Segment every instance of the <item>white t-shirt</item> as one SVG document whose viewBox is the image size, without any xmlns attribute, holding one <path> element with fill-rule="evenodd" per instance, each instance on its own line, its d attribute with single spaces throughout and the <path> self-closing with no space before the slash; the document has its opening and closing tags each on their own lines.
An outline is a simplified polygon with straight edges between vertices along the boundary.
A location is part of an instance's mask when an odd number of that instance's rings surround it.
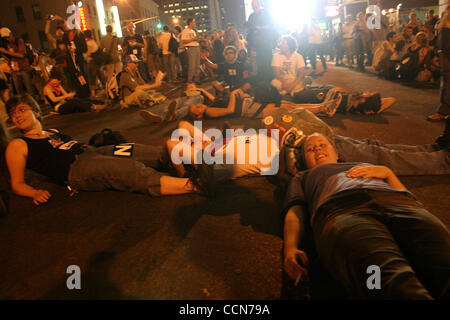
<svg viewBox="0 0 450 320">
<path fill-rule="evenodd" d="M 190 40 L 198 36 L 195 30 L 188 28 L 186 28 L 182 31 L 181 36 L 181 40 Z M 194 46 L 199 46 L 199 42 L 197 41 L 192 41 L 184 45 L 187 47 Z"/>
<path fill-rule="evenodd" d="M 281 69 L 282 81 L 286 83 L 290 83 L 296 80 L 298 74 L 298 70 L 305 67 L 304 59 L 298 52 L 294 52 L 289 58 L 280 52 L 274 54 L 272 62 L 272 67 L 278 67 Z"/>
<path fill-rule="evenodd" d="M 355 22 L 350 22 L 352 23 L 345 23 L 342 28 L 343 30 L 343 38 L 346 39 L 350 39 L 354 36 L 352 35 L 355 24 Z"/>
<path fill-rule="evenodd" d="M 158 38 L 158 44 L 161 49 L 162 49 L 162 53 L 165 55 L 167 55 L 171 53 L 169 50 L 169 42 L 171 37 L 171 33 L 169 32 L 162 32 Z"/>
</svg>

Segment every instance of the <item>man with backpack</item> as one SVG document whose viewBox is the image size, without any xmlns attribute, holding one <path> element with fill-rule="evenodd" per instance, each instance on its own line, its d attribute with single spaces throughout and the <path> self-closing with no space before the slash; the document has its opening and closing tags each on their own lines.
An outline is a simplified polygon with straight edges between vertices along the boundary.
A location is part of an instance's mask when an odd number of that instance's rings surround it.
<svg viewBox="0 0 450 320">
<path fill-rule="evenodd" d="M 159 37 L 158 40 L 159 47 L 162 49 L 163 60 L 164 72 L 167 73 L 167 79 L 170 83 L 176 80 L 175 59 L 175 55 L 179 49 L 177 45 L 175 49 L 172 39 L 176 41 L 173 36 L 171 32 L 169 32 L 169 26 L 164 26 L 163 31 Z M 172 43 L 172 47 L 170 46 Z"/>
<path fill-rule="evenodd" d="M 137 105 L 138 107 L 145 108 L 151 106 L 154 99 L 147 91 L 161 86 L 161 82 L 165 74 L 161 72 L 158 74 L 153 84 L 146 84 L 138 71 L 138 65 L 141 61 L 134 55 L 125 55 L 122 60 L 124 66 L 123 71 L 119 73 L 116 77 L 118 83 L 120 103 L 122 108 L 128 108 L 133 105 Z"/>
<path fill-rule="evenodd" d="M 113 30 L 112 26 L 110 25 L 106 26 L 107 35 L 102 38 L 100 42 L 100 49 L 104 52 L 110 57 L 111 63 L 106 64 L 105 67 L 106 70 L 105 75 L 106 81 L 108 82 L 114 74 L 118 74 L 122 69 L 122 65 L 119 58 L 118 51 L 118 46 L 120 41 L 117 37 L 112 34 Z"/>
</svg>

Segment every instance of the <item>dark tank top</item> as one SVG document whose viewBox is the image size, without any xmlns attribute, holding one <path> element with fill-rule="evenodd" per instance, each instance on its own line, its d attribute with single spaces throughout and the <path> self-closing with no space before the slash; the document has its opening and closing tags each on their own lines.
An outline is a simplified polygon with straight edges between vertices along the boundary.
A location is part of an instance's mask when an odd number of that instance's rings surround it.
<svg viewBox="0 0 450 320">
<path fill-rule="evenodd" d="M 51 134 L 48 138 L 38 139 L 33 139 L 25 137 L 20 138 L 27 142 L 28 150 L 28 155 L 26 164 L 26 168 L 30 169 L 36 172 L 51 178 L 63 184 L 67 181 L 68 174 L 70 169 L 70 165 L 75 161 L 75 156 L 83 152 L 82 144 L 73 139 L 69 136 L 61 133 L 51 132 Z"/>
</svg>

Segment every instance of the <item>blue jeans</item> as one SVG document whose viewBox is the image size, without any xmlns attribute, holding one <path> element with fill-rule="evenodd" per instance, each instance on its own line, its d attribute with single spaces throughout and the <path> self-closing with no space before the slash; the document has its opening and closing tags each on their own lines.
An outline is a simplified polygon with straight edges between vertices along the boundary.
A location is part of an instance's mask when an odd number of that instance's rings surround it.
<svg viewBox="0 0 450 320">
<path fill-rule="evenodd" d="M 415 146 L 385 144 L 381 141 L 368 139 L 358 140 L 338 135 L 334 135 L 334 140 L 339 156 L 340 161 L 349 162 L 364 162 L 386 166 L 393 170 L 396 175 L 406 176 L 409 175 L 435 175 L 450 174 L 450 163 L 449 152 L 445 150 L 436 151 L 431 145 Z"/>
<path fill-rule="evenodd" d="M 133 145 L 128 150 L 124 150 L 114 153 L 115 146 L 105 146 L 97 148 L 90 147 L 87 151 L 77 156 L 70 169 L 68 177 L 68 181 L 71 187 L 77 190 L 90 191 L 101 191 L 110 189 L 122 191 L 143 193 L 153 196 L 160 196 L 160 178 L 164 175 L 160 172 L 156 171 L 162 151 L 162 147 L 137 144 L 122 144 L 125 145 Z M 131 152 L 130 156 L 124 155 Z"/>
<path fill-rule="evenodd" d="M 426 210 L 416 201 L 404 193 L 363 190 L 352 190 L 339 199 L 331 200 L 320 207 L 312 226 L 317 252 L 323 264 L 335 279 L 341 282 L 353 298 L 366 299 L 414 299 L 427 300 L 435 298 L 450 299 L 450 234 L 441 221 Z M 367 280 L 374 273 L 368 274 L 366 269 L 372 265 L 378 266 L 380 270 L 381 289 L 368 290 Z"/>
<path fill-rule="evenodd" d="M 190 96 L 192 97 L 185 96 L 180 98 L 174 99 L 177 103 L 176 112 L 176 120 L 179 120 L 187 116 L 189 110 L 189 106 L 193 104 L 198 104 L 203 103 L 203 99 L 201 95 L 196 96 Z M 168 111 L 168 106 L 173 100 L 169 100 L 154 106 L 148 109 L 151 112 L 160 116 L 161 116 L 164 120 Z"/>
</svg>

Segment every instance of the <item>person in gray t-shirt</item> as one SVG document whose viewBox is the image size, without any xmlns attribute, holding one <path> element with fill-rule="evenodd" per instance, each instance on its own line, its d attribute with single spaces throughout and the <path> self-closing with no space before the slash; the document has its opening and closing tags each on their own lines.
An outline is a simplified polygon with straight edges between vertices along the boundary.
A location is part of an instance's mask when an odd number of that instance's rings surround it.
<svg viewBox="0 0 450 320">
<path fill-rule="evenodd" d="M 318 256 L 329 273 L 344 286 L 352 298 L 365 299 L 450 299 L 450 235 L 443 223 L 425 209 L 412 195 L 389 168 L 362 163 L 338 163 L 338 154 L 332 143 L 324 135 L 314 134 L 307 137 L 304 143 L 304 159 L 308 170 L 297 175 L 292 180 L 288 189 L 282 213 L 284 220 L 284 269 L 291 278 L 298 279 L 308 272 L 308 258 L 305 252 L 298 249 L 305 231 L 305 224 L 310 223 Z"/>
</svg>

